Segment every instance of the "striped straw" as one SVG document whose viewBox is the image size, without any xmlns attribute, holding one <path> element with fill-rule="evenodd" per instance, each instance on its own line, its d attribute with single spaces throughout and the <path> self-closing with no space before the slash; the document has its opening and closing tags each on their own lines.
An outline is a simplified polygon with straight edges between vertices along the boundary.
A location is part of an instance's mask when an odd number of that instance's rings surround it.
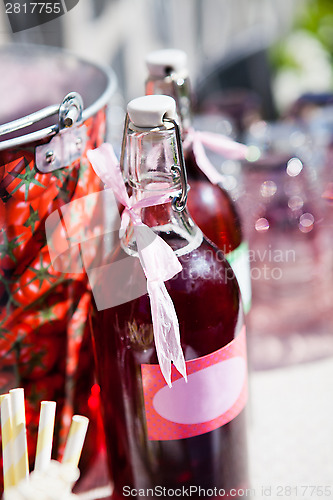
<svg viewBox="0 0 333 500">
<path fill-rule="evenodd" d="M 89 421 L 89 419 L 83 416 L 77 415 L 72 416 L 72 422 L 67 440 L 63 458 L 62 463 L 69 463 L 77 467 L 78 465 L 86 434 Z"/>
<path fill-rule="evenodd" d="M 0 395 L 1 415 L 2 448 L 3 464 L 3 468 L 4 488 L 6 492 L 9 488 L 15 485 L 14 467 L 13 450 L 12 446 L 13 444 L 12 424 L 11 409 L 10 398 L 9 394 Z"/>
<path fill-rule="evenodd" d="M 47 469 L 50 463 L 52 450 L 53 437 L 55 417 L 56 407 L 56 403 L 52 401 L 42 401 L 41 403 L 39 423 L 37 443 L 35 463 L 35 470 L 43 471 Z"/>
<path fill-rule="evenodd" d="M 12 413 L 13 431 L 13 450 L 14 462 L 15 478 L 16 484 L 23 480 L 27 480 L 29 475 L 28 455 L 25 412 L 24 392 L 23 388 L 9 390 Z"/>
</svg>

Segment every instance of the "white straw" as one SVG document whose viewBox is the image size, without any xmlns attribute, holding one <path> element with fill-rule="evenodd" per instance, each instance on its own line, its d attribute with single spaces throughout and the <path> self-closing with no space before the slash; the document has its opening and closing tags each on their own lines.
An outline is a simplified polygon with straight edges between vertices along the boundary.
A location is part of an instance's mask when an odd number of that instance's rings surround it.
<svg viewBox="0 0 333 500">
<path fill-rule="evenodd" d="M 47 469 L 50 463 L 52 451 L 53 438 L 55 417 L 56 407 L 56 403 L 52 401 L 42 401 L 41 403 L 39 423 L 37 443 L 35 463 L 35 470 L 43 471 Z"/>
<path fill-rule="evenodd" d="M 89 419 L 83 416 L 75 415 L 72 418 L 72 422 L 67 440 L 63 458 L 62 463 L 70 463 L 77 467 L 78 465 L 86 434 L 89 421 Z"/>
<path fill-rule="evenodd" d="M 3 467 L 4 489 L 6 491 L 11 487 L 15 485 L 14 466 L 13 447 L 12 420 L 10 398 L 9 394 L 5 394 L 0 396 L 1 411 L 1 422 L 2 444 Z"/>
<path fill-rule="evenodd" d="M 24 390 L 20 388 L 9 390 L 12 414 L 13 430 L 13 454 L 14 460 L 15 480 L 16 484 L 23 480 L 27 480 L 29 475 L 28 454 L 27 444 L 26 425 L 25 413 Z"/>
</svg>

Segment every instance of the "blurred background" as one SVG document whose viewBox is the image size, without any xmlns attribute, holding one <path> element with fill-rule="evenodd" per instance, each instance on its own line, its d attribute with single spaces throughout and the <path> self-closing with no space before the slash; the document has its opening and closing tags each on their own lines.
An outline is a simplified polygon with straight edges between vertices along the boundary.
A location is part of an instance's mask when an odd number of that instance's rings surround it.
<svg viewBox="0 0 333 500">
<path fill-rule="evenodd" d="M 333 10 L 330 0 L 245 0 L 184 0 L 180 1 L 146 0 L 80 0 L 72 10 L 48 23 L 12 34 L 4 8 L 0 8 L 0 43 L 14 42 L 44 44 L 66 48 L 90 60 L 111 65 L 118 77 L 119 90 L 125 101 L 143 93 L 143 82 L 146 76 L 144 57 L 147 52 L 162 48 L 173 47 L 182 49 L 188 53 L 190 74 L 200 97 L 213 89 L 242 86 L 252 89 L 260 94 L 264 117 L 274 117 L 277 111 L 281 111 L 304 91 L 324 91 L 332 88 L 332 50 Z M 22 29 L 26 18 L 22 13 Z"/>
</svg>

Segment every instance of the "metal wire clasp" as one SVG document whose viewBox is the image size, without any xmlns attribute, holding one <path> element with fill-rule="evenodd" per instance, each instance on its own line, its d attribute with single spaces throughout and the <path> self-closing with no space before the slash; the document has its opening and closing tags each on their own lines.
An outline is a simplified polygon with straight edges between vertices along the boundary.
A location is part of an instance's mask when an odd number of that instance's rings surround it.
<svg viewBox="0 0 333 500">
<path fill-rule="evenodd" d="M 122 140 L 121 148 L 120 161 L 120 168 L 123 175 L 125 181 L 127 181 L 127 172 L 125 172 L 125 162 L 124 164 L 125 158 L 126 142 L 127 134 L 129 123 L 129 114 L 126 112 L 124 124 Z"/>
<path fill-rule="evenodd" d="M 164 121 L 172 123 L 175 129 L 176 140 L 179 163 L 179 166 L 175 164 L 174 168 L 179 172 L 181 185 L 181 192 L 179 196 L 175 197 L 172 201 L 172 205 L 174 210 L 178 212 L 182 212 L 185 208 L 187 200 L 188 187 L 186 170 L 183 152 L 181 134 L 180 128 L 176 120 L 169 118 L 164 118 Z"/>
<path fill-rule="evenodd" d="M 180 77 L 175 73 L 170 73 L 170 77 L 173 89 L 173 96 L 175 99 L 177 108 L 177 112 L 182 126 L 183 132 L 187 130 L 191 126 L 192 120 L 192 112 L 191 93 L 189 79 Z"/>
</svg>

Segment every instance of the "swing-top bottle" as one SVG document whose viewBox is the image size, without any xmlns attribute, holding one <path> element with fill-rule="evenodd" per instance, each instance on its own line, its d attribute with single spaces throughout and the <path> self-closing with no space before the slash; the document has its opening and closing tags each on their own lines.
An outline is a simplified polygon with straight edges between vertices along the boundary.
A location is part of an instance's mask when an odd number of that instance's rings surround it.
<svg viewBox="0 0 333 500">
<path fill-rule="evenodd" d="M 181 123 L 183 143 L 188 145 L 184 148 L 185 162 L 190 186 L 187 205 L 189 212 L 204 234 L 224 252 L 237 277 L 241 290 L 245 312 L 248 312 L 251 306 L 251 286 L 248 245 L 243 237 L 240 217 L 235 203 L 223 185 L 222 180 L 212 183 L 199 166 L 192 143 L 187 141 L 188 134 L 191 129 L 192 123 L 191 87 L 187 67 L 187 57 L 185 52 L 175 49 L 166 49 L 153 52 L 147 55 L 146 60 L 149 75 L 146 84 L 146 94 L 164 94 L 172 96 L 176 102 L 178 116 Z"/>
<path fill-rule="evenodd" d="M 126 169 L 134 203 L 149 196 L 169 195 L 164 203 L 136 210 L 136 215 L 172 248 L 183 269 L 165 284 L 174 306 L 179 322 L 181 347 L 186 361 L 187 380 L 172 366 L 172 388 L 168 386 L 162 375 L 155 346 L 150 301 L 147 293 L 114 307 L 94 311 L 91 320 L 102 403 L 109 467 L 114 483 L 113 499 L 144 495 L 154 498 L 162 494 L 184 496 L 191 490 L 192 499 L 215 498 L 248 485 L 245 405 L 247 396 L 247 376 L 245 331 L 239 288 L 233 272 L 221 251 L 207 240 L 187 213 L 186 204 L 187 190 L 180 133 L 175 117 L 175 102 L 170 96 L 147 96 L 132 100 L 128 106 L 129 121 L 126 140 Z M 140 268 L 133 226 L 130 221 L 119 248 L 130 266 L 133 261 Z M 125 288 L 136 279 L 135 270 L 127 280 L 109 285 Z"/>
</svg>

